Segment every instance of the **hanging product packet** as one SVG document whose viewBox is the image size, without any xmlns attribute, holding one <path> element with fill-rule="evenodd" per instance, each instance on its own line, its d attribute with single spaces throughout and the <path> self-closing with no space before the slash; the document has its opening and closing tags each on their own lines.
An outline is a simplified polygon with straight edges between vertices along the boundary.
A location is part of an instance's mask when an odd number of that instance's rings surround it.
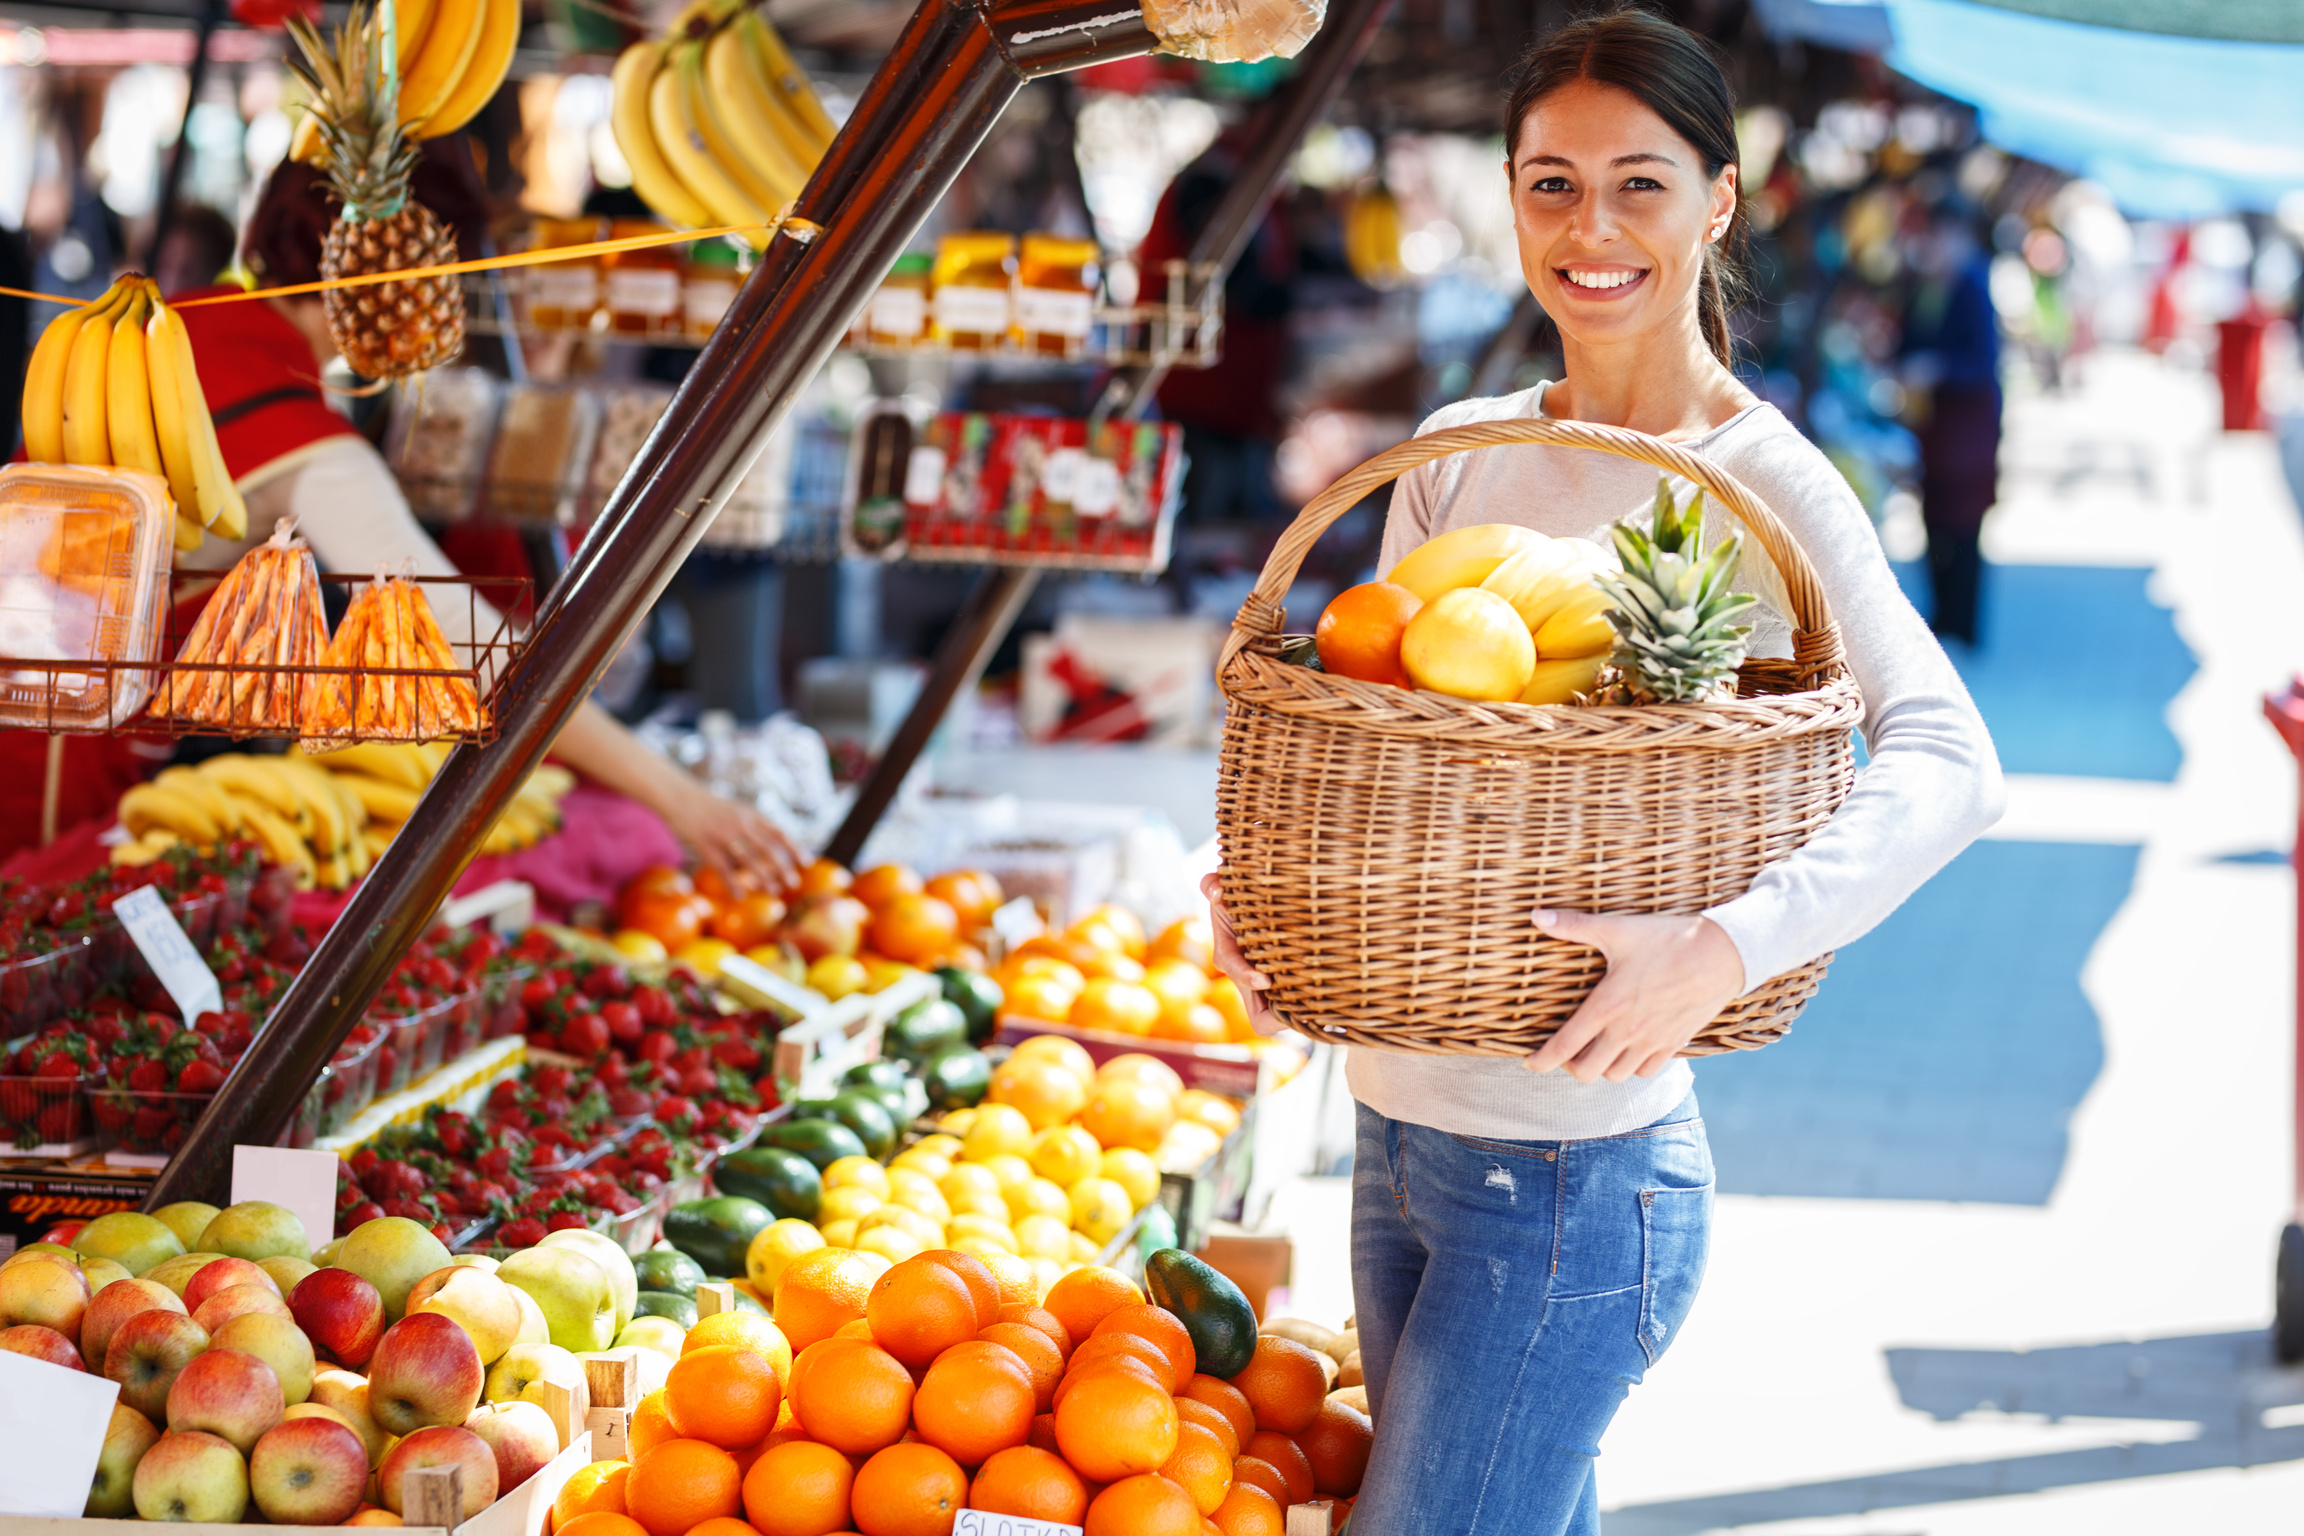
<svg viewBox="0 0 2304 1536">
<path fill-rule="evenodd" d="M 483 716 L 474 681 L 459 665 L 422 591 L 412 579 L 379 571 L 355 596 L 325 655 L 325 674 L 312 692 L 300 726 L 308 750 L 318 752 L 360 741 L 425 741 L 473 732 Z"/>
<path fill-rule="evenodd" d="M 308 670 L 318 664 L 329 643 L 315 564 L 308 545 L 293 537 L 294 519 L 283 518 L 270 538 L 237 561 L 210 597 L 153 704 L 152 715 L 240 734 L 274 731 L 291 734 L 314 681 Z"/>
</svg>

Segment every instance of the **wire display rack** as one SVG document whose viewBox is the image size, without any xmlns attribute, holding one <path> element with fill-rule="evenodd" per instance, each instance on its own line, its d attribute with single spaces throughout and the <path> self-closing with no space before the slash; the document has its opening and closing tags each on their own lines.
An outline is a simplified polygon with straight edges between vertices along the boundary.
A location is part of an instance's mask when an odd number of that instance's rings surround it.
<svg viewBox="0 0 2304 1536">
<path fill-rule="evenodd" d="M 312 719 L 325 691 L 349 704 L 349 719 L 308 736 L 315 751 L 372 741 L 492 741 L 496 734 L 494 698 L 527 644 L 510 616 L 528 609 L 531 584 L 523 577 L 411 576 L 438 618 L 462 609 L 467 642 L 450 642 L 462 665 L 446 668 L 198 662 L 176 659 L 190 631 L 176 622 L 186 603 L 222 573 L 176 571 L 171 576 L 171 614 L 154 658 L 0 657 L 0 724 L 52 734 L 249 739 L 305 736 L 300 723 Z M 215 693 L 221 681 L 231 701 L 222 718 L 185 719 L 172 705 L 196 691 Z M 321 574 L 321 588 L 345 595 L 373 579 L 365 575 Z M 468 712 L 443 703 L 466 690 L 477 707 Z M 110 702 L 91 712 L 83 702 L 94 695 Z"/>
</svg>

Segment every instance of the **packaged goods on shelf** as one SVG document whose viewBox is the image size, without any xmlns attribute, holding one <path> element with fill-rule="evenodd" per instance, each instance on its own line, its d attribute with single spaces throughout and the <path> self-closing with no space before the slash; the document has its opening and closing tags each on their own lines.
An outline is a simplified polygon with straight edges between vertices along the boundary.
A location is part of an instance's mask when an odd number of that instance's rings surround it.
<svg viewBox="0 0 2304 1536">
<path fill-rule="evenodd" d="M 500 385 L 489 373 L 477 368 L 435 369 L 410 386 L 397 390 L 386 440 L 386 456 L 416 516 L 450 523 L 470 516 L 475 509 L 496 423 Z"/>
<path fill-rule="evenodd" d="M 687 261 L 676 246 L 662 246 L 610 253 L 602 258 L 604 277 L 603 300 L 611 333 L 638 338 L 671 338 L 685 335 L 683 315 L 683 271 Z M 665 227 L 647 220 L 613 220 L 610 238 L 623 238 L 656 233 Z"/>
<path fill-rule="evenodd" d="M 866 344 L 884 347 L 906 347 L 918 345 L 928 337 L 929 305 L 934 258 L 924 253 L 905 253 L 897 258 L 891 270 L 868 303 L 854 334 Z"/>
<path fill-rule="evenodd" d="M 1016 344 L 1026 351 L 1063 358 L 1075 354 L 1090 337 L 1100 279 L 1100 252 L 1096 242 L 1037 233 L 1024 235 L 1019 258 L 1013 329 Z"/>
<path fill-rule="evenodd" d="M 528 325 L 540 330 L 589 330 L 602 306 L 602 265 L 596 256 L 579 256 L 526 268 L 525 314 Z M 532 249 L 554 249 L 588 244 L 601 239 L 605 221 L 596 217 L 569 219 L 539 219 L 536 224 Z"/>
<path fill-rule="evenodd" d="M 723 241 L 704 241 L 690 244 L 681 271 L 681 302 L 683 330 L 688 337 L 699 340 L 709 337 L 734 301 L 745 274 L 738 251 Z"/>
<path fill-rule="evenodd" d="M 315 680 L 306 670 L 321 664 L 329 645 L 316 565 L 307 544 L 293 537 L 293 518 L 278 523 L 269 539 L 243 556 L 216 587 L 176 658 L 177 664 L 153 705 L 153 716 L 244 734 L 267 730 L 293 732 L 315 704 Z"/>
<path fill-rule="evenodd" d="M 600 401 L 593 393 L 572 387 L 518 384 L 506 387 L 489 462 L 485 501 L 488 512 L 497 517 L 572 522 L 576 517 L 600 420 Z"/>
<path fill-rule="evenodd" d="M 481 728 L 483 706 L 471 678 L 457 675 L 457 662 L 423 592 L 409 579 L 378 577 L 359 590 L 327 651 L 326 666 L 336 670 L 318 679 L 301 724 L 303 737 L 323 752 L 333 740 L 428 741 Z M 412 670 L 428 675 L 393 675 Z"/>
<path fill-rule="evenodd" d="M 1012 288 L 1016 262 L 1016 237 L 996 232 L 968 231 L 940 236 L 933 264 L 930 301 L 931 339 L 959 351 L 994 351 L 1008 339 L 1014 317 Z"/>
<path fill-rule="evenodd" d="M 150 695 L 154 675 L 147 665 L 161 658 L 176 518 L 165 481 L 139 471 L 23 463 L 0 469 L 0 658 L 31 662 L 107 664 L 86 671 L 65 666 L 0 666 L 0 727 L 87 729 L 113 726 L 136 714 Z"/>
<path fill-rule="evenodd" d="M 669 387 L 650 385 L 625 385 L 600 390 L 600 421 L 586 475 L 582 515 L 596 517 L 670 403 L 673 394 Z"/>
</svg>

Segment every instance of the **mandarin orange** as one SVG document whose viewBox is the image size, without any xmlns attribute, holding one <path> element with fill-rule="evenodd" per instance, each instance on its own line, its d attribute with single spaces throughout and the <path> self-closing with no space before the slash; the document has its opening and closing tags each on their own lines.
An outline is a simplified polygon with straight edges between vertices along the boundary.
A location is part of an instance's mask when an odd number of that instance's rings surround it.
<svg viewBox="0 0 2304 1536">
<path fill-rule="evenodd" d="M 683 1438 L 702 1440 L 732 1452 L 758 1444 L 775 1426 L 783 1394 L 777 1371 L 764 1356 L 747 1349 L 723 1345 L 685 1352 L 671 1367 L 665 1382 L 666 1408 L 673 1429 Z"/>
<path fill-rule="evenodd" d="M 1314 1479 L 1311 1465 L 1303 1450 L 1292 1437 L 1270 1430 L 1259 1430 L 1242 1448 L 1246 1456 L 1269 1464 L 1280 1473 L 1287 1487 L 1290 1503 L 1304 1502 L 1314 1496 Z"/>
<path fill-rule="evenodd" d="M 746 1515 L 760 1536 L 827 1536 L 848 1526 L 854 1469 L 848 1458 L 830 1446 L 797 1439 L 770 1448 L 755 1462 L 743 1481 L 742 1496 Z"/>
<path fill-rule="evenodd" d="M 1051 1406 L 1054 1391 L 1064 1372 L 1064 1358 L 1048 1335 L 1026 1323 L 999 1322 L 979 1332 L 977 1338 L 1007 1348 L 1022 1361 L 1030 1373 L 1033 1385 L 1036 1411 L 1047 1411 Z"/>
<path fill-rule="evenodd" d="M 1240 1440 L 1236 1429 L 1229 1418 L 1220 1410 L 1205 1402 L 1178 1394 L 1174 1399 L 1181 1424 L 1197 1424 L 1215 1434 L 1223 1444 L 1228 1457 L 1238 1456 L 1240 1449 Z"/>
<path fill-rule="evenodd" d="M 1191 1495 L 1172 1481 L 1154 1474 L 1140 1474 L 1117 1480 L 1098 1493 L 1089 1506 L 1084 1525 L 1086 1536 L 1202 1536 L 1202 1517 Z"/>
<path fill-rule="evenodd" d="M 650 1536 L 648 1527 L 624 1514 L 608 1511 L 597 1511 L 577 1516 L 566 1524 L 554 1527 L 554 1536 Z M 400 1516 L 392 1515 L 388 1521 L 363 1518 L 370 1512 L 362 1511 L 345 1524 L 357 1525 L 384 1524 L 399 1525 L 403 1523 Z M 379 1510 L 377 1514 L 390 1514 Z"/>
<path fill-rule="evenodd" d="M 1002 1300 L 1000 1283 L 977 1256 L 950 1249 L 932 1249 L 918 1257 L 940 1264 L 959 1276 L 967 1285 L 975 1304 L 978 1329 L 997 1321 Z"/>
<path fill-rule="evenodd" d="M 1172 1390 L 1177 1390 L 1192 1378 L 1197 1369 L 1196 1352 L 1190 1335 L 1174 1314 L 1156 1305 L 1141 1302 L 1120 1307 L 1099 1320 L 1090 1337 L 1121 1333 L 1143 1338 L 1154 1344 L 1169 1360 L 1173 1374 Z"/>
<path fill-rule="evenodd" d="M 909 1425 L 914 1389 L 912 1374 L 894 1357 L 872 1342 L 854 1339 L 828 1339 L 806 1349 L 795 1363 L 791 1391 L 796 1419 L 809 1437 L 850 1455 L 867 1454 L 900 1440 Z"/>
<path fill-rule="evenodd" d="M 1046 1335 L 1056 1346 L 1061 1357 L 1068 1357 L 1073 1346 L 1069 1332 L 1057 1318 L 1039 1305 L 1006 1304 L 1000 1308 L 997 1321 L 1005 1323 L 1020 1323 L 1036 1329 Z"/>
<path fill-rule="evenodd" d="M 850 1494 L 851 1514 L 857 1530 L 865 1536 L 948 1536 L 959 1510 L 965 1507 L 969 1480 L 959 1465 L 946 1453 L 926 1443 L 908 1442 L 888 1446 L 874 1454 L 857 1472 Z"/>
<path fill-rule="evenodd" d="M 1337 676 L 1407 688 L 1413 686 L 1400 662 L 1401 635 L 1424 604 L 1414 591 L 1390 582 L 1377 580 L 1348 588 L 1331 601 L 1317 622 L 1315 641 L 1323 670 Z"/>
<path fill-rule="evenodd" d="M 791 1260 L 777 1286 L 773 1320 L 796 1354 L 833 1334 L 842 1324 L 865 1317 L 869 1295 L 880 1268 L 868 1255 L 828 1246 L 799 1254 Z"/>
<path fill-rule="evenodd" d="M 1372 1423 L 1366 1413 L 1332 1397 L 1324 1399 L 1312 1424 L 1294 1436 L 1312 1471 L 1315 1493 L 1332 1497 L 1355 1496 L 1364 1476 L 1372 1444 Z"/>
<path fill-rule="evenodd" d="M 909 1368 L 924 1367 L 953 1345 L 974 1337 L 979 1329 L 977 1300 L 965 1279 L 952 1268 L 921 1254 L 894 1265 L 873 1284 L 865 1312 L 874 1341 Z"/>
<path fill-rule="evenodd" d="M 551 1502 L 551 1524 L 556 1528 L 584 1514 L 598 1512 L 626 1514 L 623 1492 L 624 1482 L 630 1470 L 629 1461 L 605 1460 L 590 1463 L 572 1473 Z"/>
<path fill-rule="evenodd" d="M 1056 1434 L 1063 1458 L 1089 1479 L 1106 1482 L 1156 1469 L 1175 1451 L 1179 1426 L 1171 1396 L 1157 1383 L 1125 1369 L 1093 1369 L 1073 1379 L 1056 1410 Z"/>
<path fill-rule="evenodd" d="M 636 1456 L 624 1487 L 628 1513 L 654 1536 L 681 1536 L 704 1520 L 735 1514 L 741 1507 L 741 1480 L 734 1457 L 725 1450 L 701 1440 L 680 1437 Z"/>
<path fill-rule="evenodd" d="M 1256 1432 L 1255 1412 L 1241 1390 L 1226 1380 L 1202 1373 L 1194 1375 L 1180 1390 L 1180 1395 L 1205 1403 L 1221 1412 L 1233 1425 L 1237 1438 L 1243 1443 Z"/>
<path fill-rule="evenodd" d="M 627 1426 L 627 1452 L 634 1461 L 657 1446 L 680 1437 L 671 1422 L 664 1389 L 660 1388 L 642 1397 L 634 1409 Z"/>
<path fill-rule="evenodd" d="M 1044 1295 L 1039 1305 L 1061 1324 L 1072 1341 L 1084 1341 L 1104 1317 L 1122 1305 L 1143 1303 L 1145 1296 L 1131 1280 L 1111 1269 L 1092 1265 L 1066 1272 Z"/>
<path fill-rule="evenodd" d="M 1202 1516 L 1212 1515 L 1231 1486 L 1234 1455 L 1226 1449 L 1219 1435 L 1202 1425 L 1180 1421 L 1176 1449 L 1158 1470 L 1160 1474 L 1187 1490 Z"/>
<path fill-rule="evenodd" d="M 1231 1378 L 1231 1384 L 1245 1396 L 1254 1411 L 1257 1428 L 1292 1434 L 1312 1423 L 1326 1394 L 1327 1378 L 1313 1349 L 1297 1341 L 1273 1335 L 1259 1336 L 1249 1365 Z"/>
<path fill-rule="evenodd" d="M 1176 1374 L 1173 1360 L 1160 1344 L 1139 1334 L 1123 1332 L 1097 1332 L 1080 1345 L 1067 1363 L 1067 1374 L 1076 1374 L 1115 1356 L 1132 1356 L 1147 1365 L 1166 1390 L 1173 1394 L 1184 1379 Z"/>
<path fill-rule="evenodd" d="M 1026 1444 L 1037 1404 L 1032 1372 L 1021 1358 L 995 1341 L 972 1341 L 949 1348 L 930 1365 L 914 1396 L 913 1424 L 921 1439 L 947 1453 L 964 1466 L 976 1467 L 998 1451 Z"/>
<path fill-rule="evenodd" d="M 1243 1454 L 1235 1458 L 1233 1470 L 1234 1487 L 1253 1486 L 1264 1491 L 1284 1508 L 1289 1501 L 1289 1489 L 1286 1477 L 1270 1463 L 1259 1458 Z"/>
<path fill-rule="evenodd" d="M 1026 1444 L 1001 1450 L 985 1460 L 969 1487 L 968 1507 L 975 1510 L 1077 1526 L 1087 1507 L 1087 1493 L 1082 1479 L 1059 1455 Z"/>
<path fill-rule="evenodd" d="M 1255 1484 L 1235 1481 L 1211 1518 L 1221 1536 L 1285 1536 L 1285 1515 L 1282 1503 L 1268 1490 Z"/>
</svg>

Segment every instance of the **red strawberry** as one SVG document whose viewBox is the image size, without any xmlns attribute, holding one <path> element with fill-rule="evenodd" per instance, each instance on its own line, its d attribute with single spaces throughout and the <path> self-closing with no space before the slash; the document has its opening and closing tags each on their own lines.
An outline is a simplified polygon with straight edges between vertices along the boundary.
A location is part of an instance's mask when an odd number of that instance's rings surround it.
<svg viewBox="0 0 2304 1536">
<path fill-rule="evenodd" d="M 588 1228 L 589 1224 L 584 1216 L 576 1212 L 562 1211 L 551 1214 L 546 1223 L 547 1231 L 553 1231 Z"/>
<path fill-rule="evenodd" d="M 495 1235 L 500 1246 L 515 1248 L 532 1247 L 541 1242 L 549 1230 L 545 1223 L 532 1217 L 522 1217 L 503 1223 Z"/>
<path fill-rule="evenodd" d="M 220 1064 L 199 1058 L 187 1065 L 177 1077 L 176 1090 L 181 1093 L 212 1093 L 224 1083 L 225 1075 Z"/>
</svg>

